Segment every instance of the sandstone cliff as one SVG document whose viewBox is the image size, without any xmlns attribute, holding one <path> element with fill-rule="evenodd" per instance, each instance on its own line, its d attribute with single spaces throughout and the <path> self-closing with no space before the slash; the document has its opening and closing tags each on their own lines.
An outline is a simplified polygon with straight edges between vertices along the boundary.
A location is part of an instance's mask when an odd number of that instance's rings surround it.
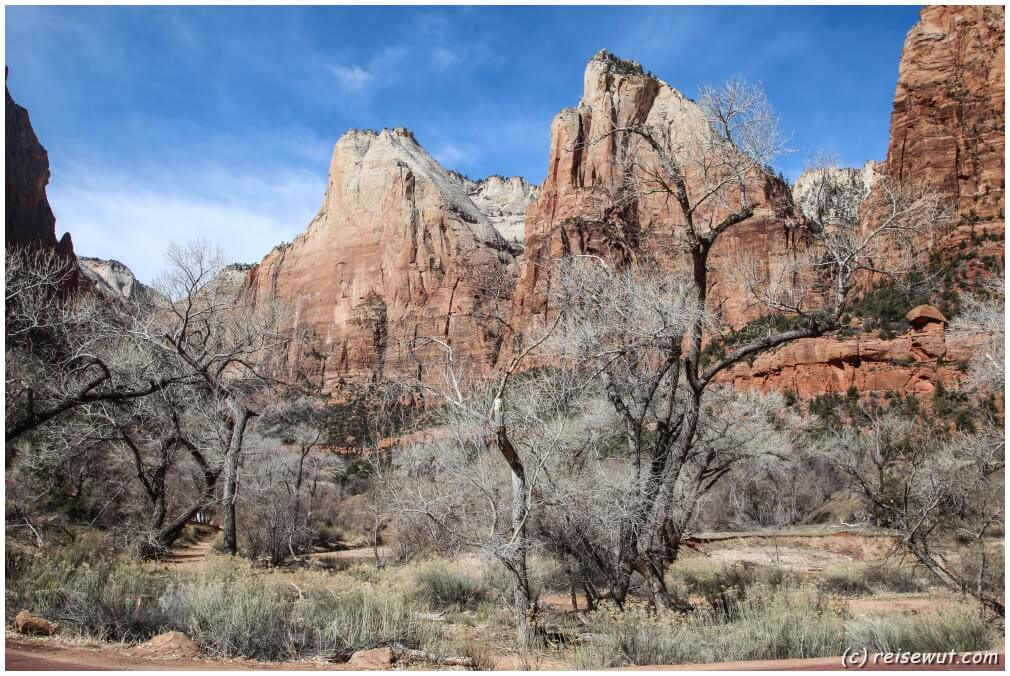
<svg viewBox="0 0 1010 676">
<path fill-rule="evenodd" d="M 822 168 L 806 170 L 797 179 L 792 188 L 792 196 L 794 204 L 806 217 L 828 224 L 853 223 L 858 219 L 860 206 L 870 191 L 877 177 L 877 163 L 871 160 L 865 163 L 862 168 Z"/>
<path fill-rule="evenodd" d="M 530 184 L 522 177 L 516 176 L 507 178 L 495 175 L 475 181 L 454 172 L 449 173 L 458 178 L 471 201 L 488 219 L 491 224 L 510 245 L 523 245 L 525 238 L 525 213 L 528 206 L 536 197 L 539 191 L 538 187 Z"/>
<path fill-rule="evenodd" d="M 982 267 L 1003 270 L 1004 208 L 1004 85 L 1004 8 L 996 7 L 927 6 L 921 11 L 920 20 L 908 33 L 900 63 L 893 109 L 887 160 L 879 169 L 895 180 L 935 185 L 957 204 L 956 225 L 941 244 L 946 248 L 943 265 L 948 272 L 968 284 Z M 941 324 L 924 333 L 914 330 L 891 341 L 868 337 L 844 339 L 826 337 L 801 341 L 757 359 L 753 365 L 740 365 L 732 376 L 737 385 L 792 390 L 804 397 L 854 387 L 862 394 L 892 390 L 921 395 L 931 392 L 937 383 L 957 384 L 962 372 L 951 363 L 967 359 L 972 345 L 947 340 Z M 864 214 L 870 224 L 874 214 Z"/>
<path fill-rule="evenodd" d="M 500 323 L 495 319 L 501 296 L 508 297 L 512 285 L 507 270 L 513 259 L 507 245 L 486 216 L 469 197 L 461 182 L 437 163 L 404 128 L 377 132 L 352 130 L 337 142 L 330 165 L 328 185 L 319 213 L 295 242 L 275 248 L 248 274 L 258 298 L 277 298 L 291 308 L 294 325 L 309 331 L 304 340 L 294 342 L 288 355 L 289 369 L 334 394 L 346 387 L 391 377 L 428 378 L 445 360 L 439 343 L 452 347 L 456 363 L 479 371 L 495 362 L 500 344 Z"/>
<path fill-rule="evenodd" d="M 116 260 L 108 260 L 84 256 L 78 257 L 78 263 L 84 276 L 92 282 L 96 290 L 112 298 L 143 303 L 153 299 L 153 295 L 158 292 L 140 282 L 126 265 Z"/>
<path fill-rule="evenodd" d="M 626 142 L 613 136 L 595 142 L 616 126 L 645 125 L 678 135 L 707 133 L 708 124 L 700 107 L 668 84 L 645 72 L 638 63 L 620 60 L 604 50 L 592 58 L 585 70 L 583 95 L 578 107 L 562 110 L 552 121 L 547 177 L 526 213 L 526 246 L 513 306 L 513 321 L 519 325 L 548 310 L 547 281 L 553 262 L 568 254 L 594 254 L 633 263 L 653 265 L 669 270 L 682 264 L 670 250 L 669 242 L 678 237 L 685 221 L 677 202 L 658 193 L 644 194 L 615 210 L 609 196 L 619 191 L 625 182 L 621 166 L 627 157 L 647 157 L 651 152 L 637 136 Z M 723 256 L 744 250 L 759 255 L 764 265 L 774 268 L 790 255 L 796 233 L 790 226 L 796 219 L 787 184 L 770 174 L 763 174 L 750 189 L 761 198 L 755 215 L 721 239 L 713 253 L 714 268 Z M 712 293 L 729 323 L 737 326 L 760 312 L 719 287 L 718 280 Z"/>
<path fill-rule="evenodd" d="M 55 219 L 45 191 L 51 174 L 47 152 L 38 139 L 32 127 L 27 110 L 15 103 L 9 91 L 5 86 L 6 99 L 5 114 L 5 175 L 6 179 L 5 198 L 6 203 L 5 246 L 29 247 L 38 246 L 57 250 L 61 254 L 72 259 L 74 254 L 70 234 L 66 233 L 57 241 Z"/>
<path fill-rule="evenodd" d="M 983 221 L 1002 221 L 1004 217 L 1005 81 L 1005 25 L 1004 8 L 999 6 L 938 6 L 926 6 L 921 12 L 919 22 L 908 33 L 901 58 L 891 123 L 891 131 L 885 170 L 893 178 L 929 183 L 940 187 L 956 201 L 961 218 Z"/>
</svg>

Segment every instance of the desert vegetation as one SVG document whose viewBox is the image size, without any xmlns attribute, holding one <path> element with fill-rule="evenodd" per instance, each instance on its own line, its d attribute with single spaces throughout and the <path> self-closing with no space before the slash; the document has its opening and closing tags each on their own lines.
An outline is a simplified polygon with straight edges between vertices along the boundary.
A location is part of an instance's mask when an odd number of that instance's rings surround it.
<svg viewBox="0 0 1010 676">
<path fill-rule="evenodd" d="M 836 656 L 853 646 L 914 651 L 986 650 L 999 644 L 1003 614 L 1003 282 L 991 272 L 973 290 L 942 284 L 951 332 L 976 345 L 956 390 L 937 386 L 930 397 L 863 397 L 856 389 L 809 398 L 733 384 L 734 370 L 801 340 L 844 334 L 855 317 L 887 339 L 916 303 L 925 302 L 954 208 L 932 187 L 882 177 L 859 209 L 841 209 L 827 177 L 815 195 L 824 209 L 791 225 L 796 247 L 786 266 L 772 266 L 749 251 L 721 247 L 770 200 L 776 185 L 767 168 L 786 147 L 774 112 L 761 87 L 736 81 L 702 90 L 694 125 L 613 125 L 572 150 L 609 147 L 620 188 L 596 191 L 604 220 L 657 193 L 674 205 L 675 221 L 661 243 L 674 270 L 651 260 L 584 254 L 551 261 L 547 312 L 521 326 L 508 317 L 508 280 L 479 280 L 481 321 L 502 338 L 491 374 L 472 369 L 440 335 L 418 336 L 412 348 L 441 354 L 436 371 L 368 385 L 337 402 L 285 359 L 308 339 L 293 309 L 222 280 L 223 260 L 206 242 L 177 245 L 168 250 L 169 270 L 142 304 L 67 288 L 67 261 L 41 250 L 8 249 L 6 256 L 7 621 L 23 607 L 84 636 L 136 644 L 169 630 L 184 632 L 211 658 L 348 661 L 356 652 L 387 647 L 395 660 L 477 668 L 565 665 L 584 668 Z M 727 287 L 744 297 L 754 318 L 736 322 L 724 306 Z M 204 544 L 197 565 L 173 565 L 172 553 Z M 907 596 L 928 605 L 913 615 L 886 605 Z M 851 551 L 853 532 L 878 549 Z M 731 543 L 741 533 L 759 541 L 748 549 Z M 621 72 L 641 73 L 638 64 L 613 61 Z M 861 602 L 884 598 L 883 610 Z"/>
</svg>

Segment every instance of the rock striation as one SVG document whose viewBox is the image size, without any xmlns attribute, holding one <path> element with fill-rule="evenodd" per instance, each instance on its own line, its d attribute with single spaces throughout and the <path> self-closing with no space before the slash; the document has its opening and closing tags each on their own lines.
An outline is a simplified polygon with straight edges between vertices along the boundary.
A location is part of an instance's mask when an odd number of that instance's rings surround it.
<svg viewBox="0 0 1010 676">
<path fill-rule="evenodd" d="M 937 185 L 955 200 L 960 217 L 980 221 L 1002 221 L 1004 217 L 1005 93 L 1005 9 L 1001 6 L 958 6 L 936 5 L 922 8 L 919 21 L 907 34 L 901 59 L 891 121 L 891 130 L 885 170 L 894 179 Z"/>
<path fill-rule="evenodd" d="M 958 382 L 963 376 L 963 364 L 978 346 L 978 339 L 952 339 L 946 334 L 943 322 L 923 322 L 904 335 L 888 340 L 869 335 L 857 335 L 848 338 L 828 337 L 803 339 L 756 358 L 752 364 L 739 363 L 724 380 L 742 388 L 754 388 L 764 391 L 791 391 L 803 399 L 830 392 L 843 393 L 853 387 L 861 396 L 893 393 L 927 398 L 933 394 L 938 383 L 950 384 Z"/>
<path fill-rule="evenodd" d="M 480 371 L 494 365 L 501 342 L 500 300 L 510 296 L 513 254 L 486 214 L 474 204 L 460 179 L 440 166 L 419 144 L 408 129 L 387 129 L 380 132 L 351 130 L 339 139 L 333 152 L 327 188 L 321 208 L 306 230 L 291 243 L 277 247 L 246 274 L 258 299 L 278 299 L 290 309 L 294 327 L 306 332 L 302 339 L 291 342 L 287 367 L 294 373 L 338 396 L 348 387 L 394 377 L 427 379 L 441 373 L 446 347 L 451 347 L 456 364 Z"/>
</svg>

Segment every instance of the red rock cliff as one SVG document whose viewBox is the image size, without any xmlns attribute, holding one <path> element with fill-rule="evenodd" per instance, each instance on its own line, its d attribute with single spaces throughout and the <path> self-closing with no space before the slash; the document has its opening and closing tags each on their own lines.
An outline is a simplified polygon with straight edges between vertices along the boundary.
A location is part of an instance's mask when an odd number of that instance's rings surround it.
<svg viewBox="0 0 1010 676">
<path fill-rule="evenodd" d="M 507 278 L 513 255 L 483 213 L 469 199 L 462 185 L 423 150 L 409 131 L 398 129 L 378 132 L 351 130 L 337 142 L 331 161 L 328 186 L 321 209 L 303 234 L 290 244 L 275 248 L 248 276 L 260 298 L 276 298 L 290 307 L 295 325 L 309 329 L 308 340 L 293 345 L 289 354 L 290 369 L 338 396 L 346 387 L 394 377 L 425 378 L 444 361 L 444 352 L 430 342 L 435 339 L 453 347 L 455 361 L 479 372 L 494 364 L 500 344 L 500 323 L 493 318 L 495 298 L 488 299 L 487 288 Z"/>
<path fill-rule="evenodd" d="M 605 196 L 615 193 L 624 181 L 621 171 L 622 158 L 632 155 L 648 156 L 651 152 L 637 136 L 627 142 L 612 135 L 600 142 L 586 143 L 604 136 L 616 126 L 646 125 L 679 133 L 701 133 L 709 126 L 700 107 L 668 84 L 643 71 L 638 64 L 620 60 L 604 51 L 594 56 L 585 69 L 583 96 L 577 108 L 564 109 L 552 120 L 548 174 L 536 200 L 526 210 L 526 246 L 513 305 L 513 322 L 519 325 L 548 310 L 547 281 L 553 262 L 567 254 L 591 254 L 668 269 L 682 265 L 670 244 L 681 233 L 685 220 L 678 204 L 663 194 L 644 194 L 617 210 Z M 760 176 L 750 190 L 762 196 L 757 213 L 720 240 L 712 255 L 715 268 L 721 256 L 740 250 L 758 253 L 772 268 L 791 253 L 795 232 L 788 226 L 796 217 L 787 185 L 770 174 Z M 746 307 L 740 298 L 721 290 L 717 282 L 711 294 L 726 301 L 723 307 L 727 321 L 737 325 L 756 316 L 758 309 Z"/>
<path fill-rule="evenodd" d="M 971 255 L 971 264 L 992 256 L 1002 269 L 1004 220 L 1005 76 L 1004 72 L 1005 28 L 1003 7 L 925 6 L 919 21 L 907 34 L 900 63 L 891 123 L 889 148 L 883 171 L 895 180 L 936 185 L 958 206 L 956 224 L 944 243 L 950 250 Z M 735 369 L 732 379 L 739 385 L 798 392 L 803 397 L 855 388 L 861 393 L 894 391 L 923 396 L 931 393 L 937 383 L 956 384 L 963 374 L 956 364 L 971 355 L 971 342 L 948 340 L 941 325 L 886 341 L 870 336 L 850 339 L 820 338 L 800 341 Z M 969 265 L 969 280 L 977 266 Z"/>
</svg>

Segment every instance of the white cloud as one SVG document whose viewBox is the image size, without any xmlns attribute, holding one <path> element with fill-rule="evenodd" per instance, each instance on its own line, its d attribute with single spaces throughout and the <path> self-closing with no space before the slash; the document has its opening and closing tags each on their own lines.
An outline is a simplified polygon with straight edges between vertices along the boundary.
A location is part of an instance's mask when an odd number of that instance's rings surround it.
<svg viewBox="0 0 1010 676">
<path fill-rule="evenodd" d="M 274 246 L 282 241 L 289 241 L 304 229 L 319 206 L 325 187 L 322 179 L 307 172 L 291 170 L 237 175 L 215 167 L 176 168 L 170 173 L 188 175 L 191 187 L 179 186 L 155 176 L 129 176 L 97 170 L 67 172 L 59 182 L 54 182 L 49 191 L 50 200 L 57 217 L 57 229 L 71 232 L 78 255 L 115 259 L 125 263 L 144 283 L 151 283 L 165 267 L 164 252 L 169 242 L 201 238 L 219 245 L 230 262 L 257 262 Z"/>
<path fill-rule="evenodd" d="M 358 66 L 335 65 L 330 67 L 331 71 L 345 90 L 352 92 L 359 92 L 365 89 L 374 78 L 372 73 Z"/>
</svg>

